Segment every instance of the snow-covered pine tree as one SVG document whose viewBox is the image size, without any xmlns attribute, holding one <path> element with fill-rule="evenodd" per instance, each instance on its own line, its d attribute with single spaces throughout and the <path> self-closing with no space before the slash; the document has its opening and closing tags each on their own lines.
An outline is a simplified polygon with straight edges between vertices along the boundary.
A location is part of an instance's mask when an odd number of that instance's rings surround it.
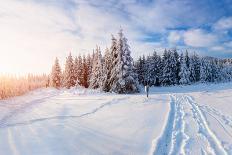
<svg viewBox="0 0 232 155">
<path fill-rule="evenodd" d="M 212 68 L 211 64 L 210 60 L 211 61 L 209 57 L 204 57 L 201 59 L 200 74 L 200 78 L 201 82 L 212 82 Z"/>
<path fill-rule="evenodd" d="M 207 76 L 207 60 L 206 62 L 205 58 L 201 58 L 200 71 L 200 80 L 202 83 L 206 82 Z"/>
<path fill-rule="evenodd" d="M 75 85 L 79 85 L 78 80 L 79 75 L 78 72 L 79 64 L 78 59 L 79 58 L 75 57 L 74 62 L 74 75 L 75 79 L 74 79 L 75 81 Z"/>
<path fill-rule="evenodd" d="M 102 78 L 103 81 L 102 90 L 105 90 L 105 88 L 108 82 L 108 75 L 107 77 L 109 70 L 110 72 L 111 62 L 111 58 L 112 60 L 110 52 L 108 48 L 107 49 L 106 47 L 105 52 L 103 59 Z"/>
<path fill-rule="evenodd" d="M 162 63 L 163 67 L 162 82 L 162 85 L 166 86 L 169 85 L 174 85 L 178 83 L 177 68 L 178 63 L 178 59 L 175 58 L 177 58 L 173 51 L 168 50 L 167 52 L 165 48 L 165 50 L 163 55 L 163 59 Z"/>
<path fill-rule="evenodd" d="M 144 77 L 145 67 L 144 69 L 145 63 L 145 57 L 144 55 L 142 59 L 141 55 L 136 63 L 135 68 L 136 66 L 136 72 L 138 76 L 139 85 L 140 84 L 144 84 Z"/>
<path fill-rule="evenodd" d="M 198 55 L 194 52 L 193 55 L 190 56 L 189 61 L 190 65 L 189 63 L 190 76 L 190 80 L 192 83 L 196 82 L 200 80 L 200 59 Z"/>
<path fill-rule="evenodd" d="M 83 86 L 86 88 L 88 87 L 88 68 L 86 59 L 85 55 L 83 55 L 83 59 L 82 66 L 83 68 L 81 76 Z"/>
<path fill-rule="evenodd" d="M 67 56 L 66 61 L 64 75 L 64 83 L 65 87 L 69 89 L 71 87 L 75 86 L 76 82 L 75 79 L 74 70 L 74 66 L 73 59 L 71 53 L 70 53 L 68 57 Z"/>
<path fill-rule="evenodd" d="M 173 80 L 173 84 L 176 85 L 174 84 L 179 84 L 179 81 L 180 77 L 179 79 L 180 66 L 179 55 L 176 49 L 173 49 L 171 54 L 172 58 L 171 56 L 172 59 L 171 61 L 172 63 Z"/>
<path fill-rule="evenodd" d="M 154 80 L 153 83 L 155 86 L 159 86 L 161 81 L 162 71 L 162 63 L 160 55 L 159 56 L 155 50 L 152 56 L 153 62 L 152 67 L 153 65 L 152 74 Z"/>
<path fill-rule="evenodd" d="M 223 63 L 223 67 L 222 71 L 223 75 L 222 75 L 224 79 L 224 82 L 232 81 L 232 63 L 229 62 L 229 60 L 225 60 L 227 61 Z"/>
<path fill-rule="evenodd" d="M 218 78 L 219 79 L 218 75 L 219 76 L 218 74 L 219 72 L 217 64 L 217 62 L 216 58 L 214 58 L 210 61 L 210 65 L 212 70 L 210 71 L 212 71 L 211 76 L 211 81 L 209 82 L 217 82 Z"/>
<path fill-rule="evenodd" d="M 165 49 L 163 53 L 162 60 L 162 64 L 163 68 L 162 73 L 162 85 L 164 86 L 171 85 L 171 78 L 170 80 L 171 72 L 170 74 L 171 70 L 171 69 L 169 65 L 170 61 L 170 52 L 169 52 Z"/>
<path fill-rule="evenodd" d="M 80 54 L 78 57 L 78 63 L 76 69 L 77 78 L 76 82 L 76 86 L 83 86 L 83 80 L 81 74 L 82 76 L 83 67 L 82 58 Z"/>
<path fill-rule="evenodd" d="M 146 68 L 146 59 L 144 54 L 141 58 L 140 56 L 138 67 L 138 74 L 137 72 L 138 76 L 138 79 L 139 83 L 145 85 L 145 74 L 147 69 Z"/>
<path fill-rule="evenodd" d="M 187 66 L 187 60 L 189 60 L 185 57 L 189 55 L 185 54 L 187 55 L 183 56 L 183 52 L 180 57 L 182 58 L 180 58 L 181 62 L 180 61 L 181 68 L 179 74 L 180 79 L 179 83 L 184 85 L 189 84 L 190 84 L 190 78 L 189 80 L 190 76 L 190 72 L 188 67 Z"/>
<path fill-rule="evenodd" d="M 64 87 L 65 87 L 65 72 L 66 71 L 62 70 L 61 75 L 61 86 Z"/>
<path fill-rule="evenodd" d="M 152 70 L 153 72 L 153 61 L 152 63 L 153 60 L 151 56 L 147 56 L 147 58 L 144 65 L 144 68 L 146 68 L 143 75 L 144 76 L 144 80 L 146 84 L 152 85 L 154 80 L 153 77 Z"/>
<path fill-rule="evenodd" d="M 108 65 L 105 67 L 109 69 L 105 70 L 108 72 L 106 74 L 108 75 L 104 75 L 107 77 L 104 77 L 103 86 L 103 88 L 102 89 L 107 92 L 109 92 L 111 88 L 110 82 L 111 72 L 114 66 L 115 66 L 114 62 L 116 61 L 114 61 L 117 57 L 117 40 L 112 34 L 112 39 L 110 40 L 112 40 L 110 49 L 108 54 L 105 55 L 105 59 L 108 59 L 106 60 Z"/>
<path fill-rule="evenodd" d="M 140 65 L 142 69 L 141 70 L 143 71 L 140 71 L 141 75 L 142 78 L 143 76 L 144 81 L 148 82 L 150 86 L 151 85 L 155 85 L 158 86 L 160 81 L 160 78 L 161 66 L 162 68 L 161 63 L 161 57 L 154 51 L 153 55 L 152 56 L 148 56 L 146 60 L 145 59 L 145 64 L 143 64 L 143 60 Z M 141 57 L 140 60 L 141 62 Z"/>
<path fill-rule="evenodd" d="M 61 75 L 62 77 L 61 70 L 61 66 L 60 68 L 58 57 L 57 59 L 56 57 L 55 62 L 52 68 L 51 77 L 51 86 L 57 88 L 61 87 L 61 77 L 62 79 Z"/>
<path fill-rule="evenodd" d="M 139 92 L 138 82 L 137 80 L 137 76 L 134 72 L 133 67 L 133 60 L 131 56 L 131 52 L 127 43 L 127 39 L 124 36 L 122 30 L 120 30 L 119 35 L 119 37 L 117 45 L 117 49 L 115 53 L 114 54 L 113 67 L 111 71 L 111 75 L 110 80 L 109 82 L 111 87 L 110 91 L 112 92 L 121 93 L 132 93 Z"/>
<path fill-rule="evenodd" d="M 185 55 L 184 58 L 187 66 L 189 69 L 190 61 L 189 55 L 187 49 L 185 52 Z"/>
<path fill-rule="evenodd" d="M 92 59 L 89 53 L 87 56 L 86 63 L 88 72 L 87 75 L 87 87 L 89 87 L 90 81 L 90 76 L 92 69 Z"/>
<path fill-rule="evenodd" d="M 93 64 L 92 72 L 90 78 L 90 83 L 89 87 L 94 89 L 99 88 L 103 89 L 102 88 L 103 83 L 102 74 L 103 74 L 102 71 L 103 71 L 102 68 L 102 57 L 101 52 L 99 47 L 97 47 L 96 50 L 95 55 L 94 53 Z"/>
</svg>

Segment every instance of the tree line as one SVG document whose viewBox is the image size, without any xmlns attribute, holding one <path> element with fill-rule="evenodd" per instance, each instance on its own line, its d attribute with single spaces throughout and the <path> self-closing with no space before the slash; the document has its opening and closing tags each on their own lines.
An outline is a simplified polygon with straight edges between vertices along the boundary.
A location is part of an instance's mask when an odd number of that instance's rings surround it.
<svg viewBox="0 0 232 155">
<path fill-rule="evenodd" d="M 128 44 L 127 39 L 124 35 L 122 30 L 120 29 L 117 40 L 112 34 L 112 40 L 111 44 L 110 49 L 106 48 L 104 56 L 102 55 L 101 48 L 97 46 L 92 55 L 88 54 L 87 57 L 85 55 L 76 57 L 74 59 L 70 52 L 66 60 L 65 66 L 63 72 L 60 66 L 58 58 L 55 59 L 55 62 L 52 68 L 50 83 L 51 86 L 58 88 L 63 87 L 70 88 L 76 86 L 83 86 L 87 88 L 100 89 L 107 92 L 124 93 L 132 93 L 139 92 L 139 86 L 137 76 L 134 69 L 133 60 L 131 56 L 131 52 Z"/>
<path fill-rule="evenodd" d="M 102 55 L 101 49 L 97 46 L 93 53 L 91 54 L 80 56 L 74 58 L 70 53 L 66 60 L 64 70 L 61 69 L 58 58 L 55 60 L 50 77 L 50 85 L 57 88 L 63 87 L 70 88 L 76 86 L 83 86 L 87 88 L 100 89 L 107 92 L 126 93 L 132 93 L 139 92 L 139 84 L 145 85 L 156 86 L 189 85 L 198 82 L 226 82 L 232 80 L 232 59 L 222 59 L 203 56 L 205 57 L 200 56 L 195 52 L 190 54 L 187 50 L 184 52 L 179 52 L 175 49 L 165 49 L 161 55 L 156 52 L 146 57 L 144 55 L 134 62 L 131 56 L 131 52 L 126 38 L 121 29 L 116 39 L 112 34 L 112 36 L 110 48 L 105 49 L 104 55 Z"/>
<path fill-rule="evenodd" d="M 117 38 L 112 35 L 110 48 L 106 48 L 103 55 L 99 46 L 96 47 L 91 54 L 74 57 L 70 53 L 66 59 L 66 61 L 64 69 L 61 68 L 58 58 L 55 59 L 50 75 L 42 74 L 44 75 L 35 75 L 29 74 L 25 76 L 18 77 L 20 76 L 0 75 L 0 99 L 4 99 L 9 97 L 21 95 L 27 92 L 38 88 L 51 86 L 57 88 L 65 87 L 69 88 L 77 86 L 82 86 L 86 88 L 99 89 L 107 92 L 126 93 L 132 93 L 139 92 L 139 85 L 162 86 L 183 85 L 187 85 L 195 83 L 222 82 L 232 81 L 232 59 L 223 59 L 204 56 L 200 56 L 196 53 L 189 53 L 188 51 L 180 52 L 175 49 L 165 49 L 162 54 L 155 52 L 147 56 L 140 56 L 138 60 L 134 61 L 131 56 L 131 52 L 127 40 L 121 29 L 118 34 Z"/>
<path fill-rule="evenodd" d="M 209 82 L 227 82 L 232 80 L 232 59 L 222 59 L 211 57 L 206 56 L 202 57 L 195 53 L 189 54 L 187 50 L 184 53 L 182 52 L 179 54 L 176 49 L 172 49 L 168 50 L 165 49 L 161 56 L 154 52 L 153 54 L 146 57 L 142 56 L 135 62 L 135 66 L 138 77 L 139 83 L 144 85 L 147 84 L 157 86 L 183 85 L 194 84 L 192 83 L 200 82 L 204 83 Z"/>
<path fill-rule="evenodd" d="M 45 87 L 47 83 L 48 76 L 44 74 L 43 75 L 39 75 L 27 74 L 29 75 L 21 76 L 3 75 L 0 76 L 0 99 L 5 99 L 10 97 L 22 95 L 32 90 L 39 89 L 37 88 Z"/>
</svg>

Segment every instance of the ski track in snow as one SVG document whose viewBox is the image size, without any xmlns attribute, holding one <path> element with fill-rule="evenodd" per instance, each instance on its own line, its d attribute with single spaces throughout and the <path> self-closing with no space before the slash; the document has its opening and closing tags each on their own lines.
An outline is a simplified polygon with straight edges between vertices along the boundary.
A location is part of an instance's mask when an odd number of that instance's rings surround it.
<svg viewBox="0 0 232 155">
<path fill-rule="evenodd" d="M 211 116 L 220 124 L 227 134 L 229 136 L 232 138 L 232 133 L 229 132 L 226 128 L 226 127 L 230 127 L 228 128 L 232 129 L 232 118 L 231 116 L 227 116 L 222 113 L 218 110 L 216 110 L 216 109 L 209 106 L 203 105 L 205 106 L 198 106 L 202 109 L 201 110 L 207 113 Z"/>
<path fill-rule="evenodd" d="M 160 155 L 160 154 L 164 155 L 187 154 L 209 154 L 224 155 L 228 154 L 224 147 L 223 147 L 222 143 L 211 130 L 202 111 L 200 106 L 195 102 L 193 98 L 187 95 L 170 95 L 170 109 L 168 118 L 166 122 L 167 122 L 162 134 L 158 140 L 155 149 L 153 153 L 155 155 Z M 222 117 L 224 121 L 227 121 L 227 125 L 231 123 L 231 119 L 223 115 L 214 109 L 214 112 Z"/>
<path fill-rule="evenodd" d="M 60 120 L 72 118 L 81 118 L 95 113 L 105 107 L 108 106 L 115 104 L 118 104 L 118 102 L 129 98 L 127 97 L 122 97 L 124 98 L 114 99 L 110 100 L 105 103 L 101 104 L 99 107 L 95 108 L 89 112 L 81 114 L 82 115 L 76 115 L 60 116 L 46 117 L 44 118 L 34 119 L 22 122 L 15 123 L 9 124 L 7 124 L 7 120 L 12 117 L 17 115 L 17 113 L 21 112 L 26 109 L 24 109 L 24 107 L 27 108 L 29 107 L 26 105 L 30 104 L 30 102 L 21 107 L 14 110 L 9 113 L 10 114 L 4 117 L 0 121 L 0 128 L 5 128 L 17 126 L 29 125 L 34 123 L 51 120 Z M 44 101 L 46 99 L 52 97 L 48 97 L 41 99 L 35 102 L 34 100 L 33 103 L 40 103 Z"/>
<path fill-rule="evenodd" d="M 11 107 L 12 110 L 0 120 L 0 128 L 5 127 L 3 126 L 7 126 L 7 121 L 13 117 L 17 116 L 17 114 L 22 113 L 26 110 L 35 106 L 39 104 L 44 102 L 46 100 L 55 96 L 57 96 L 57 94 L 53 94 L 53 95 L 46 96 L 46 97 L 30 101 L 31 102 L 27 102 L 19 106 L 18 105 L 14 107 Z"/>
</svg>

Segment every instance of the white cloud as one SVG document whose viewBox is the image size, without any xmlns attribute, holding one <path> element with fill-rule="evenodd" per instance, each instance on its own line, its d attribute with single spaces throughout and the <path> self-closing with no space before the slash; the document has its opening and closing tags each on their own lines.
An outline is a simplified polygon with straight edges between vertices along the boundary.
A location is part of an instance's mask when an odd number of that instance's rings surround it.
<svg viewBox="0 0 232 155">
<path fill-rule="evenodd" d="M 222 18 L 214 24 L 214 29 L 217 30 L 225 30 L 232 29 L 232 17 L 228 17 L 226 18 Z"/>
<path fill-rule="evenodd" d="M 19 1 L 10 0 L 1 3 L 1 7 L 0 11 L 2 15 L 0 18 L 0 43 L 1 41 L 0 52 L 1 72 L 21 73 L 32 72 L 47 72 L 50 70 L 50 66 L 55 56 L 64 56 L 64 53 L 72 50 L 77 48 L 77 44 L 80 39 L 76 36 L 70 34 L 65 30 L 75 30 L 75 26 L 73 22 L 64 14 L 58 8 L 42 5 L 38 5 L 32 2 L 26 1 L 23 3 Z"/>
<path fill-rule="evenodd" d="M 232 48 L 232 41 L 228 41 L 230 42 L 226 42 L 223 44 L 227 47 Z"/>
<path fill-rule="evenodd" d="M 169 43 L 172 44 L 176 44 L 181 40 L 182 36 L 182 31 L 171 31 L 168 36 L 168 38 L 167 38 Z"/>
<path fill-rule="evenodd" d="M 216 51 L 224 51 L 226 49 L 222 46 L 214 46 L 210 48 L 211 50 Z"/>
<path fill-rule="evenodd" d="M 189 46 L 196 47 L 208 47 L 213 45 L 217 42 L 217 38 L 214 34 L 208 33 L 200 29 L 193 29 L 186 31 L 183 35 L 185 44 Z"/>
<path fill-rule="evenodd" d="M 111 34 L 117 34 L 120 26 L 123 28 L 131 46 L 132 54 L 135 57 L 144 53 L 149 53 L 155 49 L 161 49 L 165 46 L 163 40 L 152 43 L 148 43 L 141 40 L 151 33 L 152 35 L 158 33 L 162 38 L 166 37 L 167 29 L 177 27 L 183 23 L 199 23 L 194 18 L 198 19 L 196 15 L 197 11 L 191 11 L 191 7 L 187 3 L 183 3 L 177 0 L 169 1 L 158 0 L 154 2 L 144 3 L 140 3 L 135 0 L 111 0 L 107 1 L 101 0 L 76 0 L 64 1 L 66 0 L 56 1 L 12 0 L 8 0 L 1 3 L 0 12 L 0 60 L 1 64 L 0 68 L 0 72 L 49 72 L 52 63 L 55 57 L 63 58 L 61 63 L 64 63 L 64 59 L 70 51 L 75 55 L 91 52 L 95 48 L 96 44 L 100 45 L 102 50 L 111 43 Z M 206 47 L 216 42 L 216 37 L 213 35 L 197 29 L 198 30 L 190 30 L 186 32 L 174 31 L 169 33 L 168 40 L 169 44 L 177 44 L 184 39 L 185 44 L 194 47 Z M 188 11 L 192 13 L 190 17 Z"/>
<path fill-rule="evenodd" d="M 119 16 L 105 12 L 83 2 L 83 3 L 78 4 L 78 8 L 73 11 L 71 17 L 61 8 L 55 6 L 42 3 L 38 3 L 31 1 L 24 1 L 8 0 L 1 4 L 0 11 L 0 40 L 1 44 L 0 49 L 0 59 L 1 65 L 0 72 L 20 73 L 35 72 L 49 72 L 54 59 L 57 55 L 60 58 L 65 58 L 70 51 L 75 55 L 82 54 L 93 51 L 91 50 L 96 47 L 96 44 L 101 45 L 103 52 L 106 46 L 110 46 L 111 40 L 111 34 L 117 33 L 121 25 L 125 30 L 125 33 L 128 38 L 130 43 L 135 41 L 141 34 L 139 31 L 134 31 L 130 23 Z M 137 42 L 136 45 L 140 47 L 141 42 Z M 131 46 L 133 51 L 135 50 L 134 46 Z M 61 59 L 62 63 L 64 63 L 64 59 Z"/>
</svg>

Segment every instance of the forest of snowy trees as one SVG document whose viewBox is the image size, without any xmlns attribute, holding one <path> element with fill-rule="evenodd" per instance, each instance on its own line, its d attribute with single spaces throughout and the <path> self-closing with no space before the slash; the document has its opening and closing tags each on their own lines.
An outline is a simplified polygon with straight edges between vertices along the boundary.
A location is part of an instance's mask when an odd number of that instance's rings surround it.
<svg viewBox="0 0 232 155">
<path fill-rule="evenodd" d="M 88 87 L 94 89 L 99 89 L 103 90 L 107 92 L 124 93 L 132 93 L 139 92 L 139 86 L 137 76 L 134 69 L 133 60 L 131 56 L 131 52 L 126 38 L 121 29 L 119 33 L 117 40 L 112 34 L 112 41 L 110 49 L 107 48 L 105 51 L 105 55 L 102 55 L 101 49 L 97 46 L 91 56 L 90 54 L 76 57 L 74 59 L 70 52 L 66 60 L 64 71 L 62 71 L 57 57 L 52 68 L 50 83 L 50 85 L 57 88 L 62 87 L 70 88 L 76 86 L 81 86 Z"/>
<path fill-rule="evenodd" d="M 91 54 L 74 57 L 70 53 L 66 59 L 64 69 L 61 68 L 58 58 L 56 58 L 50 75 L 34 75 L 30 74 L 26 76 L 19 77 L 15 76 L 0 76 L 0 99 L 4 99 L 9 97 L 21 95 L 27 92 L 38 88 L 50 86 L 57 88 L 63 88 L 61 87 L 69 88 L 78 86 L 82 86 L 86 88 L 99 89 L 106 92 L 125 93 L 134 93 L 139 92 L 139 85 L 149 84 L 151 86 L 162 86 L 187 85 L 195 83 L 224 82 L 232 81 L 232 59 L 222 59 L 204 56 L 200 56 L 196 53 L 180 52 L 175 49 L 165 50 L 161 53 L 154 52 L 148 56 L 141 56 L 137 61 L 133 61 L 127 40 L 121 29 L 116 38 L 112 35 L 110 48 L 106 48 L 103 55 L 100 47 L 96 47 Z"/>
<path fill-rule="evenodd" d="M 227 82 L 232 80 L 232 59 L 222 59 L 210 57 L 201 57 L 195 53 L 189 54 L 188 51 L 179 54 L 176 49 L 168 50 L 165 49 L 162 56 L 158 55 L 155 51 L 152 55 L 146 57 L 144 56 L 140 57 L 138 61 L 135 62 L 135 66 L 139 81 L 140 84 L 144 84 L 148 83 L 149 85 L 160 86 L 181 85 L 185 85 L 192 84 L 198 82 L 204 83 L 213 82 Z"/>
<path fill-rule="evenodd" d="M 187 85 L 199 82 L 205 83 L 212 82 L 226 82 L 232 80 L 232 59 L 222 59 L 210 57 L 201 57 L 195 53 L 188 54 L 188 51 L 183 52 L 179 52 L 175 49 L 170 50 L 166 50 L 160 55 L 155 52 L 147 57 L 141 56 L 137 61 L 133 61 L 129 45 L 128 46 L 127 40 L 121 29 L 117 39 L 112 35 L 112 40 L 110 48 L 105 49 L 104 55 L 102 55 L 101 49 L 97 46 L 91 55 L 74 57 L 70 53 L 66 60 L 64 72 L 62 71 L 57 58 L 53 67 L 51 75 L 50 85 L 57 88 L 62 87 L 70 88 L 76 86 L 83 86 L 87 88 L 100 89 L 107 92 L 126 93 L 132 93 L 139 92 L 139 84 L 143 85 L 148 84 L 151 86 L 162 86 L 183 85 Z"/>
</svg>

